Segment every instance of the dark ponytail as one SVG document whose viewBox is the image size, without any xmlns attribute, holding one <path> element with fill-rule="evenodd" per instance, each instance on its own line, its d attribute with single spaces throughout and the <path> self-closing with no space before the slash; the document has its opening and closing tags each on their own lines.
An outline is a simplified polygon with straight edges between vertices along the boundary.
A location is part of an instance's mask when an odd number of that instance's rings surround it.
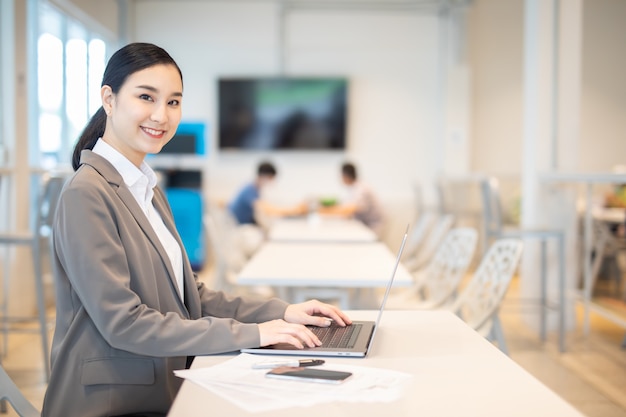
<svg viewBox="0 0 626 417">
<path fill-rule="evenodd" d="M 135 72 L 157 65 L 172 65 L 177 69 L 182 81 L 182 72 L 174 60 L 164 49 L 149 43 L 131 43 L 116 51 L 111 57 L 105 69 L 101 86 L 109 86 L 116 95 L 128 77 Z M 72 165 L 75 171 L 80 165 L 80 158 L 82 150 L 93 149 L 98 139 L 104 135 L 107 117 L 104 110 L 101 106 L 92 117 L 80 136 L 73 152 Z"/>
<path fill-rule="evenodd" d="M 82 150 L 87 149 L 92 150 L 99 138 L 103 136 L 105 129 L 107 116 L 102 106 L 100 107 L 90 120 L 81 134 L 73 152 L 72 165 L 74 170 L 78 169 L 80 165 L 80 159 Z"/>
</svg>

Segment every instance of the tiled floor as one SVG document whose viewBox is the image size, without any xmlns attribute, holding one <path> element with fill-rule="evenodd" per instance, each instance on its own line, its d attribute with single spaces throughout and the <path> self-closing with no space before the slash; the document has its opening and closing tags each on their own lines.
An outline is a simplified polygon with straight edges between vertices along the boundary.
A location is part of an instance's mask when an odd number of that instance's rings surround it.
<svg viewBox="0 0 626 417">
<path fill-rule="evenodd" d="M 514 282 L 502 308 L 501 317 L 506 335 L 511 358 L 589 417 L 626 417 L 626 351 L 620 347 L 626 330 L 596 316 L 592 316 L 592 333 L 587 337 L 582 334 L 582 330 L 577 329 L 568 336 L 568 351 L 560 354 L 557 349 L 556 336 L 552 334 L 546 344 L 542 344 L 521 318 L 519 305 L 513 301 L 517 288 Z M 3 360 L 5 368 L 30 401 L 37 407 L 41 408 L 45 387 L 45 379 L 41 368 L 42 360 L 38 335 L 26 334 L 12 334 L 9 339 L 8 353 Z M 10 409 L 6 416 L 17 416 Z"/>
</svg>

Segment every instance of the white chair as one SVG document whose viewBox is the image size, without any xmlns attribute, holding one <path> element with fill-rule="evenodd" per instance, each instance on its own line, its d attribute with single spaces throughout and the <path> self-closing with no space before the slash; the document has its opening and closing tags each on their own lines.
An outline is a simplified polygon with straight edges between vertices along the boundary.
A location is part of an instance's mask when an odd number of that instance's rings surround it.
<svg viewBox="0 0 626 417">
<path fill-rule="evenodd" d="M 213 267 L 213 286 L 215 290 L 221 290 L 228 291 L 232 289 L 232 280 L 230 276 L 232 269 L 228 263 L 225 251 L 225 243 L 221 240 L 221 236 L 218 223 L 213 214 L 209 212 L 203 215 L 203 223 L 208 244 L 209 256 L 210 261 Z"/>
<path fill-rule="evenodd" d="M 620 250 L 623 250 L 623 245 L 617 237 L 613 235 L 607 223 L 596 218 L 592 222 L 592 248 L 593 252 L 592 271 L 592 281 L 591 288 L 595 288 L 597 282 L 601 272 L 602 267 L 605 262 L 610 266 L 613 266 L 612 270 L 613 274 L 607 274 L 606 278 L 610 278 L 615 281 L 614 286 L 614 293 L 619 296 L 622 286 L 622 272 L 617 259 Z M 581 258 L 584 259 L 584 254 Z"/>
<path fill-rule="evenodd" d="M 214 270 L 214 289 L 230 292 L 249 292 L 266 297 L 273 296 L 273 289 L 266 287 L 261 287 L 245 290 L 236 285 L 236 275 L 254 252 L 264 240 L 262 233 L 259 229 L 249 225 L 238 225 L 227 209 L 212 207 L 203 217 L 203 223 Z"/>
<path fill-rule="evenodd" d="M 235 275 L 245 263 L 247 259 L 247 254 L 235 243 L 234 231 L 237 226 L 235 221 L 225 209 L 212 208 L 203 217 L 203 222 L 207 237 L 208 245 L 214 268 L 214 283 L 215 289 L 229 291 L 234 290 Z"/>
<path fill-rule="evenodd" d="M 410 291 L 405 291 L 389 301 L 392 308 L 429 309 L 440 308 L 452 302 L 456 296 L 457 290 L 473 258 L 478 238 L 477 230 L 470 228 L 454 228 L 448 232 L 426 268 L 415 275 L 416 283 Z"/>
<path fill-rule="evenodd" d="M 414 256 L 403 261 L 403 263 L 408 270 L 412 272 L 416 272 L 424 268 L 433 257 L 437 249 L 450 229 L 451 229 L 454 223 L 454 216 L 449 214 L 444 214 L 439 217 L 429 231 L 423 243 L 414 255 Z"/>
<path fill-rule="evenodd" d="M 565 230 L 555 228 L 536 229 L 524 228 L 504 228 L 498 181 L 494 178 L 486 178 L 481 181 L 481 188 L 483 203 L 483 235 L 486 243 L 494 239 L 507 238 L 532 239 L 539 240 L 541 247 L 541 255 L 540 259 L 541 271 L 540 279 L 541 287 L 540 300 L 540 336 L 542 341 L 547 340 L 547 311 L 555 306 L 549 302 L 547 295 L 547 245 L 550 240 L 556 242 L 558 269 L 558 302 L 556 308 L 558 312 L 558 328 L 559 348 L 560 352 L 565 352 Z"/>
<path fill-rule="evenodd" d="M 38 314 L 39 328 L 41 338 L 44 362 L 44 369 L 47 381 L 49 379 L 50 371 L 48 346 L 48 323 L 46 313 L 45 296 L 42 265 L 41 259 L 43 254 L 42 249 L 48 244 L 49 251 L 51 249 L 52 225 L 57 202 L 66 179 L 66 175 L 56 175 L 46 174 L 40 177 L 40 188 L 37 194 L 35 207 L 37 211 L 35 215 L 32 230 L 24 233 L 10 232 L 0 232 L 0 245 L 4 245 L 7 249 L 12 246 L 24 246 L 30 248 L 32 256 Z M 8 332 L 29 332 L 32 330 L 14 326 L 15 323 L 31 319 L 22 317 L 10 317 L 8 308 L 9 300 L 9 291 L 10 277 L 9 258 L 7 255 L 4 262 L 3 296 L 0 322 L 2 326 L 1 330 L 4 335 L 4 353 L 6 351 Z"/>
<path fill-rule="evenodd" d="M 457 290 L 472 261 L 477 243 L 478 237 L 477 230 L 470 228 L 455 228 L 449 231 L 426 268 L 416 274 L 416 291 L 421 295 L 423 308 L 438 308 L 450 302 L 456 295 Z"/>
<path fill-rule="evenodd" d="M 20 417 L 40 417 L 41 415 L 39 411 L 28 401 L 18 388 L 2 366 L 0 366 L 0 412 L 5 413 L 7 412 L 6 402 L 9 402 Z"/>
<path fill-rule="evenodd" d="M 402 261 L 406 262 L 417 257 L 420 249 L 424 244 L 428 235 L 437 219 L 437 215 L 432 212 L 424 212 L 418 216 L 415 223 L 411 229 L 410 235 L 407 240 L 405 248 L 402 255 Z"/>
<path fill-rule="evenodd" d="M 489 249 L 482 259 L 478 268 L 471 279 L 464 288 L 450 308 L 454 312 L 460 317 L 471 327 L 490 340 L 495 340 L 502 351 L 508 354 L 504 335 L 498 315 L 499 308 L 509 286 L 511 280 L 518 266 L 522 252 L 523 244 L 520 239 L 498 239 Z"/>
</svg>

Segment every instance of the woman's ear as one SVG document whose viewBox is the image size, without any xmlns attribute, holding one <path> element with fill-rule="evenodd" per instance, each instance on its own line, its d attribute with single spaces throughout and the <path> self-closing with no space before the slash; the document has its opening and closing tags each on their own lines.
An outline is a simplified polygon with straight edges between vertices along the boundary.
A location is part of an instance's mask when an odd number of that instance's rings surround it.
<svg viewBox="0 0 626 417">
<path fill-rule="evenodd" d="M 113 102 L 114 95 L 110 86 L 106 85 L 104 85 L 101 89 L 101 97 L 103 109 L 104 109 L 106 114 L 109 115 L 111 114 Z"/>
</svg>

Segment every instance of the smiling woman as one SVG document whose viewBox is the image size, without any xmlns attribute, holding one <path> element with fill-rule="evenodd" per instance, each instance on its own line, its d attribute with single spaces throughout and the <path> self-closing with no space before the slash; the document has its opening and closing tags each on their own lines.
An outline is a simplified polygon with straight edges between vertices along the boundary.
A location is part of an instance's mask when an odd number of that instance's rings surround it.
<svg viewBox="0 0 626 417">
<path fill-rule="evenodd" d="M 107 66 L 103 77 L 101 90 L 102 106 L 92 118 L 82 134 L 75 148 L 72 163 L 75 170 L 80 164 L 80 155 L 83 149 L 92 149 L 99 138 L 113 146 L 122 146 L 119 150 L 138 167 L 147 153 L 156 153 L 171 139 L 175 132 L 181 117 L 182 73 L 175 61 L 163 49 L 151 50 L 148 44 L 136 43 L 121 49 L 113 55 Z M 139 140 L 139 129 L 147 136 L 159 139 L 143 142 Z M 128 74 L 129 66 L 136 70 Z M 148 133 L 145 129 L 153 131 Z"/>
<path fill-rule="evenodd" d="M 73 165 L 76 172 L 67 182 L 57 204 L 53 233 L 57 318 L 51 356 L 52 371 L 42 410 L 43 417 L 165 416 L 181 384 L 172 371 L 187 367 L 194 355 L 205 355 L 286 342 L 299 348 L 321 345 L 320 341 L 305 325 L 328 325 L 327 316 L 342 326 L 351 320 L 337 308 L 314 300 L 290 305 L 278 299 L 264 300 L 230 296 L 207 288 L 196 279 L 174 223 L 171 209 L 163 192 L 157 185 L 156 173 L 143 161 L 148 153 L 158 153 L 173 136 L 180 121 L 183 86 L 181 71 L 169 54 L 160 47 L 146 43 L 132 43 L 115 52 L 106 67 L 100 91 L 102 105 L 86 126 L 74 150 Z"/>
<path fill-rule="evenodd" d="M 182 81 L 179 70 L 174 65 L 156 65 L 137 72 L 129 76 L 127 80 L 116 94 L 109 85 L 103 85 L 102 90 L 103 107 L 107 117 L 105 133 L 101 139 L 122 152 L 129 160 L 139 167 L 146 155 L 160 152 L 161 148 L 173 137 L 181 118 Z"/>
</svg>

